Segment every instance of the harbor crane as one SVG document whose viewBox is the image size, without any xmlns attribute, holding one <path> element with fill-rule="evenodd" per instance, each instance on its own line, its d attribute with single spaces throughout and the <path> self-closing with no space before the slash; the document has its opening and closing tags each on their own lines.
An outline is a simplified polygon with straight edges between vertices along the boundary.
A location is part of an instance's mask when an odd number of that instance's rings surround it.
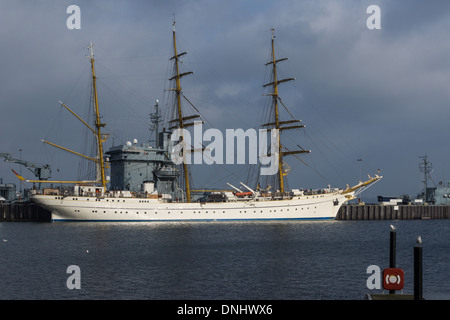
<svg viewBox="0 0 450 320">
<path fill-rule="evenodd" d="M 0 153 L 0 157 L 3 157 L 5 162 L 10 162 L 19 164 L 24 166 L 29 170 L 37 177 L 41 180 L 46 180 L 50 178 L 51 176 L 51 169 L 49 164 L 41 165 L 34 164 L 20 159 L 16 159 L 11 156 L 11 154 L 7 153 Z"/>
</svg>

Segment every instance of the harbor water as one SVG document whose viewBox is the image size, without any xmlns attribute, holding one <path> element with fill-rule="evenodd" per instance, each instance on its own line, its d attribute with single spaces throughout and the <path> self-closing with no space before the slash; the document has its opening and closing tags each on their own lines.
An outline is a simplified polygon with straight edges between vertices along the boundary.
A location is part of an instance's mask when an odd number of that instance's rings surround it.
<svg viewBox="0 0 450 320">
<path fill-rule="evenodd" d="M 423 241 L 423 295 L 426 300 L 450 300 L 450 219 L 432 220 L 312 221 L 169 223 L 100 223 L 0 222 L 0 299 L 58 300 L 62 299 L 187 300 L 244 300 L 363 300 L 366 294 L 383 293 L 382 289 L 367 289 L 368 266 L 377 265 L 382 269 L 389 267 L 389 245 L 390 223 L 397 227 L 397 267 L 405 270 L 405 294 L 413 294 L 413 249 L 419 234 Z M 69 283 L 77 283 L 79 288 L 70 288 Z M 80 272 L 74 272 L 68 266 L 76 266 Z"/>
</svg>

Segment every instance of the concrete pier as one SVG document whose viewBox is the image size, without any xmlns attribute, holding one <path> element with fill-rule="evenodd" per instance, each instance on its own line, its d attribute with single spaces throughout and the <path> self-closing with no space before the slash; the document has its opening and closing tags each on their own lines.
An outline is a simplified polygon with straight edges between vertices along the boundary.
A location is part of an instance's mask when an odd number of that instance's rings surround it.
<svg viewBox="0 0 450 320">
<path fill-rule="evenodd" d="M 343 205 L 336 216 L 336 220 L 397 220 L 420 219 L 450 219 L 450 206 L 444 205 L 379 205 L 375 204 L 373 205 Z"/>
<path fill-rule="evenodd" d="M 31 202 L 19 202 L 15 203 L 0 203 L 0 221 L 50 221 L 51 217 L 50 212 L 42 208 Z"/>
</svg>

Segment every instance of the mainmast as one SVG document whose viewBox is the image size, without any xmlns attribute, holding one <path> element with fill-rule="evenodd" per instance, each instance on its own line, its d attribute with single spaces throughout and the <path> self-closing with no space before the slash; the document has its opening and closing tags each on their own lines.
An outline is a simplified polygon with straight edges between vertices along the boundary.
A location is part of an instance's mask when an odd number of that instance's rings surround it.
<svg viewBox="0 0 450 320">
<path fill-rule="evenodd" d="M 274 28 L 271 28 L 272 35 L 271 40 L 271 61 L 265 64 L 268 65 L 272 65 L 272 75 L 273 81 L 262 86 L 265 87 L 272 86 L 274 92 L 267 94 L 272 96 L 273 109 L 275 122 L 265 124 L 262 126 L 270 126 L 275 129 L 279 130 L 278 141 L 278 173 L 278 182 L 281 194 L 285 192 L 284 176 L 288 173 L 283 171 L 283 158 L 285 155 L 302 153 L 309 153 L 309 150 L 287 151 L 283 151 L 283 146 L 281 143 L 281 132 L 284 130 L 299 128 L 305 127 L 300 123 L 301 121 L 296 119 L 285 121 L 280 121 L 279 103 L 281 103 L 281 99 L 279 98 L 278 87 L 279 84 L 290 81 L 295 80 L 295 78 L 289 78 L 278 80 L 277 71 L 277 63 L 287 60 L 287 58 L 276 59 L 274 41 L 275 37 L 274 32 Z M 295 124 L 288 126 L 283 126 L 287 124 Z"/>
<path fill-rule="evenodd" d="M 183 129 L 190 126 L 194 125 L 194 122 L 186 123 L 187 120 L 191 120 L 200 117 L 197 115 L 183 117 L 181 98 L 182 96 L 181 83 L 180 79 L 184 76 L 194 73 L 191 71 L 180 74 L 180 57 L 188 53 L 187 52 L 177 53 L 177 47 L 175 25 L 175 19 L 173 22 L 173 38 L 174 56 L 169 60 L 173 60 L 175 65 L 174 70 L 174 75 L 168 80 L 175 80 L 175 88 L 170 89 L 170 91 L 174 91 L 176 95 L 176 116 L 179 117 L 168 122 L 174 124 L 170 129 L 179 128 L 181 132 L 180 139 L 184 141 L 183 133 Z M 186 192 L 186 198 L 187 202 L 191 202 L 191 193 L 189 181 L 189 173 L 186 158 L 186 154 L 191 147 L 184 144 L 183 153 L 183 164 L 182 162 L 183 169 Z"/>
<path fill-rule="evenodd" d="M 99 111 L 97 91 L 95 70 L 94 63 L 94 58 L 93 45 L 94 44 L 90 43 L 89 50 L 89 56 L 91 63 L 92 75 L 93 87 L 94 107 L 96 119 L 95 120 L 95 133 L 97 140 L 97 146 L 98 150 L 97 159 L 98 157 L 97 166 L 97 173 L 98 177 L 97 178 L 102 185 L 102 186 L 106 188 L 105 165 L 103 155 L 103 144 L 104 140 L 102 139 L 101 128 L 105 126 L 105 124 L 101 123 Z"/>
</svg>

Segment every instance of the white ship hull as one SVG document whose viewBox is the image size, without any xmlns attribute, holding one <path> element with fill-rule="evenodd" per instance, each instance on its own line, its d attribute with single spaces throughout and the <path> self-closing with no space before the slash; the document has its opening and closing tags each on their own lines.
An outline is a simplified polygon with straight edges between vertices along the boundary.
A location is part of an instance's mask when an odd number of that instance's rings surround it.
<svg viewBox="0 0 450 320">
<path fill-rule="evenodd" d="M 89 197 L 42 195 L 32 195 L 32 200 L 41 206 L 51 211 L 52 221 L 219 221 L 242 220 L 299 220 L 334 219 L 343 203 L 352 198 L 354 192 L 343 194 L 339 192 L 300 196 L 287 200 L 219 202 L 191 203 L 161 202 L 157 199 L 135 198 Z"/>
</svg>

